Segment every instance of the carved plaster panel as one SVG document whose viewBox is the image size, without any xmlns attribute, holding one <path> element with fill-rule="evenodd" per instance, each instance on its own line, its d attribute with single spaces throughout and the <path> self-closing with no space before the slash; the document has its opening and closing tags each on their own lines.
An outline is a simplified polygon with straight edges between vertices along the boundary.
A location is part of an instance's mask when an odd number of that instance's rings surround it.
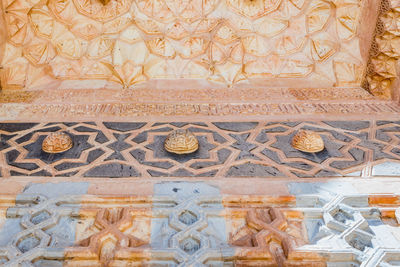
<svg viewBox="0 0 400 267">
<path fill-rule="evenodd" d="M 375 37 L 371 46 L 370 55 L 371 56 L 367 70 L 366 82 L 364 87 L 370 91 L 374 95 L 386 99 L 392 98 L 396 92 L 392 89 L 395 85 L 394 83 L 398 76 L 397 67 L 398 63 L 397 62 L 400 57 L 400 32 L 398 27 L 400 16 L 400 2 L 395 0 L 385 0 L 381 2 L 380 13 L 377 23 Z"/>
<path fill-rule="evenodd" d="M 240 82 L 266 86 L 303 86 L 312 82 L 312 87 L 331 86 L 345 87 L 359 86 L 364 75 L 364 68 L 367 59 L 361 55 L 360 23 L 363 7 L 362 2 L 357 0 L 259 0 L 255 1 L 221 0 L 190 0 L 186 1 L 168 0 L 112 0 L 104 4 L 97 0 L 51 0 L 47 2 L 31 0 L 2 0 L 7 36 L 2 60 L 1 83 L 3 89 L 36 88 L 54 88 L 60 86 L 63 80 L 77 80 L 73 87 L 84 88 L 100 86 L 117 87 L 130 87 L 142 82 L 157 80 L 190 79 L 187 84 L 201 87 L 218 83 L 230 86 Z"/>
</svg>

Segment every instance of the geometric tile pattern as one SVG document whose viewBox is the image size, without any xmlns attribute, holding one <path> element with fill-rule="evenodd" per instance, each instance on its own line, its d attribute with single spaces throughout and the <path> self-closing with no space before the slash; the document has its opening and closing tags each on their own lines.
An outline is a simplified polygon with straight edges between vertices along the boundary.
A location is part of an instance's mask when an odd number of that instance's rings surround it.
<svg viewBox="0 0 400 267">
<path fill-rule="evenodd" d="M 36 184 L 36 191 L 28 188 L 16 198 L 15 205 L 8 208 L 0 237 L 0 261 L 5 266 L 188 266 L 366 266 L 397 266 L 400 261 L 400 194 L 354 194 L 341 189 L 325 190 L 330 187 L 335 187 L 333 183 L 322 190 L 315 190 L 303 189 L 292 195 L 222 195 L 219 188 L 202 182 L 165 182 L 155 184 L 153 195 L 142 197 L 131 195 L 104 196 L 100 195 L 88 195 L 80 183 L 48 184 Z M 336 181 L 336 186 L 345 185 Z M 6 196 L 0 195 L 0 201 Z M 78 195 L 71 195 L 74 190 Z"/>
<path fill-rule="evenodd" d="M 145 123 L 91 122 L 71 123 L 0 123 L 0 153 L 1 173 L 3 177 L 17 176 L 112 177 L 273 177 L 305 178 L 310 177 L 329 177 L 387 175 L 382 164 L 391 164 L 396 167 L 400 162 L 400 121 L 299 121 L 295 122 L 253 121 L 255 122 L 157 123 L 151 122 Z M 200 149 L 196 152 L 188 155 L 175 155 L 168 152 L 163 148 L 163 142 L 170 131 L 180 128 L 187 129 L 193 132 L 199 140 Z M 320 134 L 325 143 L 325 149 L 317 153 L 304 153 L 290 147 L 291 140 L 298 130 L 312 130 Z M 58 154 L 49 154 L 41 151 L 41 143 L 48 134 L 56 131 L 66 131 L 72 138 L 74 145 L 71 150 Z M 393 167 L 391 175 L 400 175 L 397 168 Z"/>
</svg>

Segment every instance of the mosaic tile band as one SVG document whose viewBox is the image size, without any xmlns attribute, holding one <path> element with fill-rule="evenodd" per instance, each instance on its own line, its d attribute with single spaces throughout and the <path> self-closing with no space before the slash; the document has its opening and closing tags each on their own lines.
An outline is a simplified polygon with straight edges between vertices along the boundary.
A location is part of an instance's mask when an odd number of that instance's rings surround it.
<svg viewBox="0 0 400 267">
<path fill-rule="evenodd" d="M 257 177 L 287 177 L 292 178 L 398 176 L 400 167 L 400 121 L 323 121 L 309 122 L 305 121 L 291 122 L 255 121 L 253 122 L 224 122 L 190 123 L 176 122 L 164 123 L 148 122 L 124 123 L 120 122 L 50 123 L 0 123 L 1 145 L 0 152 L 1 172 L 2 177 L 24 176 L 89 177 Z M 174 155 L 164 150 L 164 140 L 171 131 L 180 128 L 189 130 L 195 134 L 199 142 L 199 150 L 194 153 L 186 155 Z M 305 153 L 294 149 L 291 145 L 292 137 L 300 130 L 310 130 L 320 134 L 325 144 L 325 149 L 317 153 Z M 42 151 L 41 146 L 43 140 L 50 132 L 67 131 L 72 138 L 74 146 L 66 152 L 58 154 L 49 154 Z"/>
</svg>

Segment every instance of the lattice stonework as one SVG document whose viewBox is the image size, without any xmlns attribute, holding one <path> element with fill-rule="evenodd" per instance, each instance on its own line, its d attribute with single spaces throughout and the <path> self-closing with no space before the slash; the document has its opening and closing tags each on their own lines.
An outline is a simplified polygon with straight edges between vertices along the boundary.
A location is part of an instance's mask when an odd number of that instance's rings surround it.
<svg viewBox="0 0 400 267">
<path fill-rule="evenodd" d="M 33 1 L 29 0 L 1 0 L 8 39 L 2 49 L 4 53 L 1 63 L 1 83 L 3 89 L 28 88 L 54 88 L 62 85 L 62 80 L 76 80 L 75 87 L 129 87 L 145 81 L 182 78 L 202 81 L 201 85 L 219 83 L 230 85 L 242 82 L 256 81 L 260 78 L 269 81 L 268 86 L 303 86 L 312 82 L 312 86 L 322 86 L 355 87 L 360 86 L 368 56 L 361 54 L 361 48 L 364 44 L 360 34 L 363 30 L 362 12 L 370 7 L 359 0 L 335 0 L 331 1 L 313 0 L 187 0 L 112 0 L 105 4 L 100 1 L 68 0 Z M 97 80 L 88 84 L 86 79 Z M 372 35 L 372 28 L 367 35 Z"/>
<path fill-rule="evenodd" d="M 154 194 L 144 197 L 132 195 L 106 196 L 87 194 L 88 185 L 81 182 L 35 184 L 27 187 L 15 197 L 15 204 L 10 204 L 11 196 L 0 195 L 1 209 L 8 208 L 0 218 L 6 222 L 0 226 L 0 264 L 5 267 L 24 266 L 67 266 L 76 267 L 99 266 L 115 267 L 126 266 L 169 266 L 174 267 L 205 266 L 215 267 L 226 266 L 238 267 L 263 266 L 280 267 L 293 266 L 304 267 L 347 266 L 380 267 L 397 266 L 400 262 L 400 211 L 398 194 L 357 194 L 345 192 L 358 190 L 352 186 L 338 182 L 327 185 L 290 184 L 291 190 L 297 195 L 266 195 L 262 196 L 246 195 L 222 195 L 218 187 L 202 182 L 186 182 L 180 181 L 154 184 Z M 345 190 L 339 186 L 348 185 Z"/>
</svg>

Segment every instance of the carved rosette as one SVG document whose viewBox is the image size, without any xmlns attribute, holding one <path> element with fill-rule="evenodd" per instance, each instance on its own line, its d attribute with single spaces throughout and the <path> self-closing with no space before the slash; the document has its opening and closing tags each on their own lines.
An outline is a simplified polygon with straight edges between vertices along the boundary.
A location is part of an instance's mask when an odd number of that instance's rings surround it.
<svg viewBox="0 0 400 267">
<path fill-rule="evenodd" d="M 56 132 L 54 133 L 50 133 L 43 141 L 42 146 L 42 150 L 47 153 L 61 153 L 66 151 L 73 147 L 73 143 L 71 137 L 67 134 L 63 132 Z"/>
<path fill-rule="evenodd" d="M 292 147 L 303 152 L 312 153 L 321 152 L 324 148 L 324 144 L 323 140 L 320 135 L 311 131 L 300 131 L 293 137 L 292 142 Z"/>
<path fill-rule="evenodd" d="M 179 129 L 171 132 L 166 138 L 164 146 L 167 151 L 172 153 L 179 154 L 187 154 L 192 153 L 198 150 L 199 146 L 197 138 L 189 131 L 184 129 Z"/>
</svg>

